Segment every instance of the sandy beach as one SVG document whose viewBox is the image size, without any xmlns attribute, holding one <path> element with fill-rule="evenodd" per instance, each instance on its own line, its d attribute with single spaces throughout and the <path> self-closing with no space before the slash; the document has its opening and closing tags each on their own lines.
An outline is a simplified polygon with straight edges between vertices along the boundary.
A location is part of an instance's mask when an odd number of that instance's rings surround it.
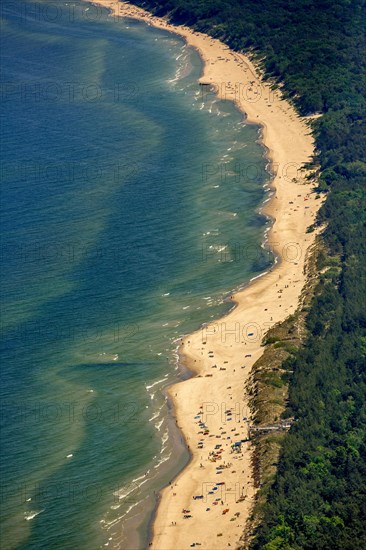
<svg viewBox="0 0 366 550">
<path fill-rule="evenodd" d="M 100 0 L 95 3 L 110 8 L 114 16 L 137 18 L 157 27 L 166 29 L 184 37 L 188 44 L 196 48 L 204 61 L 204 73 L 200 80 L 203 97 L 213 85 L 220 98 L 234 101 L 249 121 L 262 126 L 262 140 L 267 149 L 274 176 L 272 181 L 273 195 L 262 211 L 272 218 L 274 223 L 267 236 L 269 246 L 275 251 L 279 260 L 272 269 L 232 296 L 232 300 L 236 305 L 227 316 L 209 324 L 183 339 L 179 352 L 185 362 L 194 372 L 195 376 L 170 388 L 169 392 L 175 404 L 177 423 L 183 433 L 193 458 L 181 474 L 163 491 L 153 526 L 153 537 L 149 548 L 156 550 L 183 550 L 196 546 L 208 550 L 234 548 L 238 546 L 255 499 L 256 490 L 254 486 L 251 467 L 252 451 L 251 443 L 248 439 L 250 418 L 245 387 L 252 366 L 263 352 L 262 339 L 269 328 L 287 317 L 297 309 L 300 295 L 306 281 L 305 265 L 308 248 L 314 243 L 316 232 L 306 233 L 308 226 L 312 224 L 322 201 L 316 198 L 312 185 L 305 183 L 306 172 L 300 168 L 312 158 L 314 150 L 313 140 L 305 119 L 299 117 L 291 105 L 282 99 L 280 92 L 271 90 L 269 84 L 262 81 L 257 70 L 246 56 L 232 51 L 219 41 L 181 26 L 173 26 L 134 6 L 109 0 Z"/>
</svg>

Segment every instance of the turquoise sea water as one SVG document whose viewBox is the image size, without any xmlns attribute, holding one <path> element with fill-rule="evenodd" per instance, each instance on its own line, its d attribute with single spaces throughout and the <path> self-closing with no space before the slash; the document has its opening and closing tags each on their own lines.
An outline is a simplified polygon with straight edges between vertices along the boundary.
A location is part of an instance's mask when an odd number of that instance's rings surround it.
<svg viewBox="0 0 366 550">
<path fill-rule="evenodd" d="M 229 309 L 224 296 L 268 267 L 271 258 L 261 247 L 266 220 L 257 211 L 265 196 L 266 162 L 256 126 L 248 126 L 230 102 L 222 102 L 196 84 L 203 67 L 197 54 L 178 37 L 134 21 L 109 18 L 106 11 L 82 2 L 26 2 L 2 4 L 2 165 L 1 254 L 2 328 L 1 415 L 2 549 L 52 549 L 143 548 L 157 492 L 188 461 L 188 455 L 169 419 L 164 389 L 182 375 L 175 355 L 176 339 Z"/>
</svg>

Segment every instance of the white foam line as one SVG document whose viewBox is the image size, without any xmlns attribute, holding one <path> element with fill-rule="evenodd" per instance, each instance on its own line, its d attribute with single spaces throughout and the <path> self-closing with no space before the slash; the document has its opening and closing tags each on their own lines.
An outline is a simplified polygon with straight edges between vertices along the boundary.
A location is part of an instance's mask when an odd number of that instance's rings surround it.
<svg viewBox="0 0 366 550">
<path fill-rule="evenodd" d="M 250 279 L 250 283 L 251 282 L 267 274 L 269 272 L 267 271 L 265 272 L 264 272 Z"/>
<path fill-rule="evenodd" d="M 145 387 L 147 391 L 148 390 L 152 388 L 158 384 L 165 381 L 165 378 L 161 379 L 157 381 L 150 385 L 146 385 Z"/>
</svg>

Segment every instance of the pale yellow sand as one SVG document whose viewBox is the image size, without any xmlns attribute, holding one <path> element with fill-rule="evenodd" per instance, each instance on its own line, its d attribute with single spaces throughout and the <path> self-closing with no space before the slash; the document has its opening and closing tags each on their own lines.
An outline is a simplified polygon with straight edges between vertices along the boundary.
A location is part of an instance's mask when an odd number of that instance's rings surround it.
<svg viewBox="0 0 366 550">
<path fill-rule="evenodd" d="M 251 466 L 251 447 L 249 442 L 243 443 L 239 453 L 231 453 L 231 443 L 247 438 L 250 419 L 244 389 L 252 364 L 262 355 L 261 340 L 268 328 L 285 318 L 297 308 L 300 294 L 305 282 L 304 267 L 306 254 L 315 237 L 315 233 L 306 234 L 306 229 L 312 222 L 321 203 L 308 184 L 304 185 L 304 173 L 299 168 L 310 159 L 314 149 L 309 129 L 292 107 L 260 80 L 253 65 L 246 56 L 233 52 L 219 41 L 185 27 L 175 27 L 131 5 L 103 0 L 96 3 L 112 8 L 114 14 L 142 19 L 155 26 L 167 29 L 185 37 L 187 43 L 197 48 L 205 63 L 204 73 L 200 82 L 215 84 L 220 97 L 233 100 L 252 122 L 263 126 L 263 142 L 268 148 L 275 176 L 273 182 L 276 194 L 264 210 L 276 220 L 269 234 L 269 242 L 283 260 L 268 273 L 257 279 L 233 297 L 238 306 L 227 316 L 185 338 L 180 350 L 198 376 L 172 387 L 169 392 L 175 403 L 177 420 L 193 455 L 192 461 L 173 483 L 163 491 L 153 528 L 153 538 L 151 546 L 154 550 L 183 550 L 191 547 L 192 543 L 200 543 L 202 550 L 236 548 L 255 498 Z M 223 450 L 216 462 L 209 461 L 209 455 L 219 443 Z M 204 435 L 196 417 L 200 414 L 209 429 L 209 434 Z M 213 494 L 209 494 L 216 482 L 225 482 Z M 216 468 L 221 465 L 227 465 L 219 475 Z M 182 509 L 188 510 L 189 518 L 184 519 Z M 197 449 L 199 440 L 205 441 L 202 449 Z M 203 495 L 204 499 L 194 500 L 194 495 Z M 225 411 L 232 409 L 231 421 Z"/>
</svg>

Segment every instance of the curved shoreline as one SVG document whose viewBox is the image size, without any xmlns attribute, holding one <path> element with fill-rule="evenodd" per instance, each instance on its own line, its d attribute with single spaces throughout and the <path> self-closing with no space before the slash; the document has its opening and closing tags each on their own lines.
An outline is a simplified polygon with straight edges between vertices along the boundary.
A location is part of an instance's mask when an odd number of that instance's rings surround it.
<svg viewBox="0 0 366 550">
<path fill-rule="evenodd" d="M 169 394 L 174 404 L 178 426 L 182 432 L 191 456 L 188 464 L 178 475 L 174 483 L 162 490 L 153 524 L 153 537 L 150 547 L 156 550 L 189 549 L 193 543 L 200 543 L 202 549 L 219 549 L 237 546 L 253 505 L 256 492 L 251 467 L 252 451 L 250 441 L 243 442 L 238 453 L 232 453 L 232 443 L 247 439 L 250 420 L 247 396 L 244 389 L 252 366 L 263 353 L 261 342 L 265 332 L 275 324 L 282 321 L 296 310 L 305 281 L 305 256 L 317 233 L 306 233 L 306 229 L 312 224 L 322 201 L 311 195 L 313 185 L 305 184 L 305 173 L 301 167 L 309 161 L 314 152 L 313 140 L 308 127 L 291 106 L 258 77 L 256 68 L 245 55 L 233 51 L 216 39 L 182 26 L 174 26 L 135 6 L 110 0 L 98 0 L 94 3 L 109 8 L 114 16 L 140 19 L 152 25 L 179 35 L 198 51 L 204 63 L 203 74 L 199 80 L 203 93 L 210 93 L 213 86 L 219 99 L 232 100 L 249 122 L 261 126 L 260 139 L 266 150 L 272 196 L 261 207 L 260 212 L 269 217 L 271 224 L 265 240 L 278 259 L 270 270 L 251 280 L 232 296 L 233 307 L 224 317 L 206 324 L 182 340 L 178 354 L 193 373 L 192 377 L 169 388 Z M 212 463 L 214 449 L 218 443 L 222 451 Z M 202 433 L 206 428 L 198 425 L 201 420 L 209 429 L 207 436 Z M 182 509 L 189 510 L 189 518 L 184 519 Z M 222 464 L 231 465 L 220 470 L 216 468 Z M 199 440 L 205 441 L 203 447 L 198 449 Z M 195 501 L 193 495 L 204 496 Z M 295 248 L 295 257 L 289 252 Z"/>
</svg>

